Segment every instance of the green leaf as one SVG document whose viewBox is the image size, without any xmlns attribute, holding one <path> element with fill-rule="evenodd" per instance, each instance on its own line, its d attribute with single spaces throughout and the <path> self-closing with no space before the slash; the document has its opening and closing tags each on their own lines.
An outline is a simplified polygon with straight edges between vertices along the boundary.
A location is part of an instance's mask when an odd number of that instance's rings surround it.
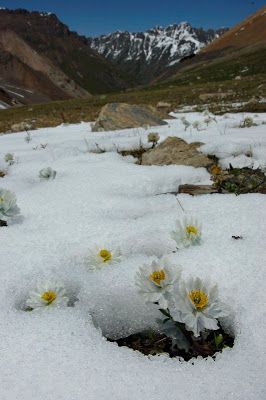
<svg viewBox="0 0 266 400">
<path fill-rule="evenodd" d="M 163 326 L 163 330 L 166 335 L 172 339 L 172 344 L 177 346 L 180 349 L 182 349 L 188 352 L 190 347 L 190 343 L 189 342 L 182 331 L 179 327 L 177 323 L 176 323 L 172 320 L 169 319 Z"/>
<path fill-rule="evenodd" d="M 222 334 L 216 335 L 218 334 L 214 333 L 214 337 L 216 348 L 219 349 L 222 344 L 224 339 Z"/>
</svg>

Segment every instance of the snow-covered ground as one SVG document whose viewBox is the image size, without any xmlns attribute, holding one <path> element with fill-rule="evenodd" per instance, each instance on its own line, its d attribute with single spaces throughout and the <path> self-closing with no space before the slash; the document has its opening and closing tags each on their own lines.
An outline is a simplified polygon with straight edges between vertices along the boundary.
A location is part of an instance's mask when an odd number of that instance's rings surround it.
<svg viewBox="0 0 266 400">
<path fill-rule="evenodd" d="M 205 169 L 182 166 L 136 166 L 132 157 L 122 157 L 114 150 L 138 146 L 140 138 L 145 145 L 148 131 L 158 132 L 163 140 L 168 136 L 178 136 L 189 142 L 202 141 L 202 151 L 219 156 L 223 165 L 266 167 L 266 115 L 251 116 L 258 125 L 250 128 L 238 128 L 239 124 L 247 115 L 235 114 L 219 117 L 203 130 L 188 128 L 185 133 L 180 117 L 184 115 L 189 122 L 200 121 L 200 129 L 205 127 L 203 114 L 187 113 L 168 121 L 169 125 L 147 130 L 137 129 L 104 133 L 91 133 L 89 123 L 43 129 L 33 132 L 31 142 L 25 143 L 24 132 L 0 136 L 0 170 L 5 167 L 4 156 L 7 152 L 14 153 L 17 162 L 8 168 L 8 175 L 0 181 L 0 187 L 14 191 L 23 217 L 0 229 L 0 265 L 1 287 L 0 328 L 0 400 L 137 400 L 182 400 L 260 400 L 265 399 L 265 272 L 265 196 L 260 194 L 235 195 L 177 196 L 184 210 L 180 207 L 175 196 L 161 193 L 176 191 L 180 183 L 209 183 L 209 175 Z M 149 357 L 106 341 L 104 335 L 115 338 L 154 326 L 157 312 L 143 303 L 134 286 L 134 274 L 143 263 L 167 254 L 172 262 L 182 266 L 184 277 L 198 276 L 218 283 L 221 300 L 231 305 L 235 313 L 231 326 L 236 338 L 234 347 L 223 351 L 216 359 L 196 359 L 185 362 L 162 355 Z M 30 290 L 46 279 L 63 282 L 69 295 L 79 298 L 74 307 L 26 312 L 23 309 Z M 176 219 L 195 215 L 203 226 L 203 244 L 173 253 L 175 245 L 169 234 L 174 227 Z M 122 262 L 93 272 L 88 270 L 85 260 L 89 250 L 95 245 L 121 247 Z M 49 165 L 58 172 L 55 180 L 42 182 L 38 176 L 39 170 Z M 106 149 L 107 153 L 97 154 L 87 151 L 96 147 L 95 143 Z M 244 240 L 233 240 L 231 235 L 242 235 Z M 48 143 L 44 150 L 39 145 Z"/>
</svg>

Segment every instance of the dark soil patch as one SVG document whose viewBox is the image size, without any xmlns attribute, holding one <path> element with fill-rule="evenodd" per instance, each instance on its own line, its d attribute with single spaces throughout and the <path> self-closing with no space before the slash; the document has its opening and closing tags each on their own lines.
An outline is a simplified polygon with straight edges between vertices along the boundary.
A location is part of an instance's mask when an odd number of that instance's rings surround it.
<svg viewBox="0 0 266 400">
<path fill-rule="evenodd" d="M 133 350 L 139 351 L 145 355 L 158 355 L 162 353 L 167 353 L 172 358 L 177 357 L 181 357 L 186 361 L 190 360 L 191 358 L 200 356 L 204 358 L 210 356 L 215 359 L 215 354 L 218 352 L 222 352 L 224 348 L 228 347 L 232 348 L 235 340 L 220 328 L 219 330 L 211 331 L 203 337 L 193 338 L 191 345 L 191 349 L 187 352 L 178 348 L 176 344 L 173 344 L 172 339 L 164 334 L 150 330 L 148 330 L 131 335 L 127 337 L 114 340 L 107 338 L 108 341 L 117 343 L 119 347 L 126 346 Z"/>
<path fill-rule="evenodd" d="M 151 149 L 149 148 L 140 147 L 140 148 L 135 149 L 123 150 L 119 150 L 118 153 L 123 156 L 130 156 L 128 155 L 135 157 L 133 158 L 137 158 L 137 164 L 141 164 L 142 162 L 142 157 L 145 152 Z"/>
<path fill-rule="evenodd" d="M 266 194 L 266 177 L 264 173 L 261 169 L 251 169 L 247 167 L 243 168 L 235 168 L 231 167 L 231 168 L 227 170 L 221 171 L 213 175 L 214 186 L 221 192 L 228 192 L 237 194 L 254 193 L 261 193 Z"/>
</svg>

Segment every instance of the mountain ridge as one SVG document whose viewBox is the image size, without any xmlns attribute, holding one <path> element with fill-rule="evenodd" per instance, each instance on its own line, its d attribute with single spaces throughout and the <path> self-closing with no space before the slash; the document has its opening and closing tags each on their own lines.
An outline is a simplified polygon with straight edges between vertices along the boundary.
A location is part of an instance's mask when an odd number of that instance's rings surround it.
<svg viewBox="0 0 266 400">
<path fill-rule="evenodd" d="M 182 22 L 178 24 L 172 24 L 165 27 L 157 26 L 142 32 L 116 31 L 107 35 L 102 35 L 92 38 L 88 38 L 88 44 L 100 54 L 113 63 L 119 65 L 120 68 L 136 79 L 138 84 L 147 84 L 162 73 L 166 69 L 176 64 L 183 58 L 194 54 L 225 32 L 228 28 L 223 28 L 215 30 L 211 29 L 205 30 L 202 28 L 194 28 L 187 22 Z"/>
<path fill-rule="evenodd" d="M 60 21 L 55 14 L 19 9 L 13 10 L 0 8 L 0 87 L 10 98 L 9 104 L 26 104 L 30 102 L 43 102 L 51 100 L 64 100 L 70 98 L 88 97 L 92 93 L 103 93 L 122 90 L 128 85 L 117 69 L 109 62 L 89 47 L 85 37 L 69 30 L 67 26 Z M 26 94 L 19 91 L 12 95 L 7 85 L 30 90 L 35 94 L 29 99 Z M 25 52 L 20 49 L 24 48 Z"/>
</svg>

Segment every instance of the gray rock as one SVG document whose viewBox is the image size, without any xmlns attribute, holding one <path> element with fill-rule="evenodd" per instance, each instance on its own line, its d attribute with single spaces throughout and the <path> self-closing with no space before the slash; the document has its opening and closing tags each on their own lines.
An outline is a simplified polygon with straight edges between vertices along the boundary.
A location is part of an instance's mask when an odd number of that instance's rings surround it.
<svg viewBox="0 0 266 400">
<path fill-rule="evenodd" d="M 134 105 L 123 103 L 107 103 L 102 109 L 97 119 L 95 125 L 91 128 L 94 132 L 115 130 L 140 127 L 153 126 L 166 125 L 167 123 L 160 118 L 156 113 L 156 111 L 153 107 L 149 106 L 144 106 Z"/>
</svg>

